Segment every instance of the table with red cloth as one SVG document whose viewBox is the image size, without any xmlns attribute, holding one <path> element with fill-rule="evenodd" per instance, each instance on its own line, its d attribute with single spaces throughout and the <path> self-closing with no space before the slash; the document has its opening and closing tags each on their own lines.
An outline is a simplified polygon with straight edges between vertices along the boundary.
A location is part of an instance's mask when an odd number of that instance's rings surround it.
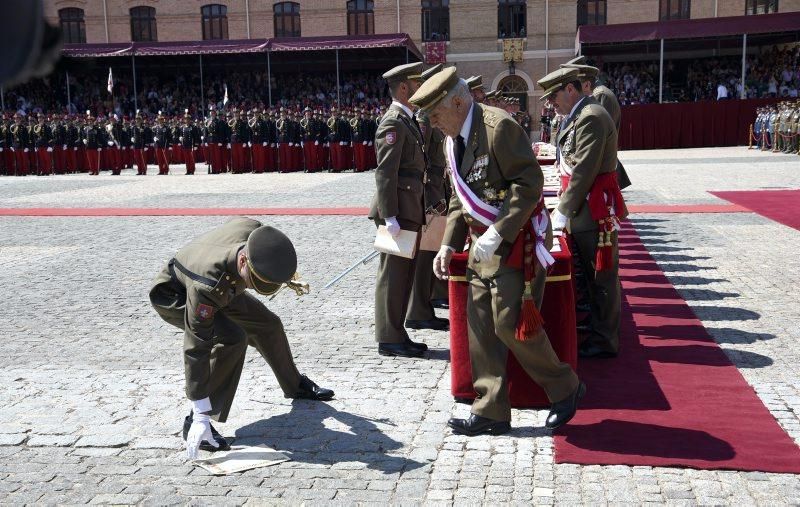
<svg viewBox="0 0 800 507">
<path fill-rule="evenodd" d="M 556 237 L 561 250 L 551 252 L 556 262 L 549 270 L 541 311 L 545 328 L 554 350 L 560 359 L 575 368 L 577 364 L 577 337 L 572 269 L 572 257 L 565 237 Z M 472 375 L 468 343 L 466 308 L 468 285 L 466 278 L 467 252 L 454 254 L 450 264 L 449 291 L 451 381 L 451 393 L 455 398 L 471 400 L 476 397 L 472 382 Z M 542 390 L 524 371 L 513 355 L 509 353 L 507 363 L 507 374 L 511 406 L 517 408 L 546 407 L 551 404 Z"/>
</svg>

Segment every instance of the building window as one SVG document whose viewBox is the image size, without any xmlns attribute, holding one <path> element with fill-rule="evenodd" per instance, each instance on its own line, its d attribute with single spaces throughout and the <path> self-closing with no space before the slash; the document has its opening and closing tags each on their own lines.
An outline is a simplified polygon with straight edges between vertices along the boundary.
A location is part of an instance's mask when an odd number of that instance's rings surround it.
<svg viewBox="0 0 800 507">
<path fill-rule="evenodd" d="M 347 2 L 348 20 L 348 35 L 357 35 L 374 34 L 374 2 L 371 0 L 351 0 Z"/>
<path fill-rule="evenodd" d="M 690 0 L 660 0 L 660 20 L 690 19 Z"/>
<path fill-rule="evenodd" d="M 588 25 L 606 25 L 607 5 L 606 0 L 578 0 L 577 21 L 577 26 Z"/>
<path fill-rule="evenodd" d="M 523 38 L 527 37 L 526 28 L 526 0 L 498 0 L 498 38 Z"/>
<path fill-rule="evenodd" d="M 152 7 L 142 6 L 130 8 L 131 38 L 132 41 L 157 41 L 156 16 L 156 9 Z"/>
<path fill-rule="evenodd" d="M 274 37 L 301 37 L 300 5 L 297 2 L 280 2 L 273 5 L 274 33 Z"/>
<path fill-rule="evenodd" d="M 778 13 L 778 0 L 747 0 L 745 14 L 748 15 L 775 13 Z"/>
<path fill-rule="evenodd" d="M 227 7 L 219 4 L 206 5 L 201 8 L 202 16 L 202 22 L 203 40 L 222 39 L 229 39 L 228 30 Z"/>
<path fill-rule="evenodd" d="M 449 40 L 449 0 L 422 0 L 422 33 L 423 41 L 444 41 Z"/>
<path fill-rule="evenodd" d="M 58 11 L 60 23 L 60 27 L 64 37 L 64 41 L 68 43 L 86 43 L 84 13 L 83 9 L 77 8 L 63 8 Z"/>
</svg>

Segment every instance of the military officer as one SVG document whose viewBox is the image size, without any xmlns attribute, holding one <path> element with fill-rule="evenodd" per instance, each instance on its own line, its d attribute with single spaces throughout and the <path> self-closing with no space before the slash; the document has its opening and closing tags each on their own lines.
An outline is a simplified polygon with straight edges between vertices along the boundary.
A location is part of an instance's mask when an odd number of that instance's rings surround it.
<svg viewBox="0 0 800 507">
<path fill-rule="evenodd" d="M 247 293 L 248 288 L 264 295 L 274 294 L 285 285 L 302 293 L 302 288 L 294 281 L 297 263 L 296 252 L 289 238 L 277 229 L 245 217 L 235 218 L 197 238 L 179 250 L 157 277 L 149 294 L 151 303 L 157 312 L 166 322 L 184 330 L 185 393 L 190 401 L 191 410 L 184 422 L 183 434 L 190 459 L 196 457 L 198 448 L 210 450 L 228 448 L 228 443 L 211 426 L 210 419 L 225 423 L 235 394 L 249 344 L 253 346 L 272 368 L 285 397 L 330 400 L 335 392 L 320 387 L 297 371 L 281 320 L 255 297 Z"/>
<path fill-rule="evenodd" d="M 147 144 L 147 140 L 152 138 L 152 133 L 148 127 L 144 125 L 142 116 L 139 111 L 136 111 L 135 123 L 130 130 L 130 139 L 133 151 L 133 156 L 137 171 L 137 175 L 146 175 L 147 171 L 146 152 L 148 149 Z"/>
<path fill-rule="evenodd" d="M 510 408 L 506 372 L 507 353 L 510 349 L 525 370 L 545 391 L 552 404 L 545 427 L 556 428 L 568 422 L 574 415 L 585 388 L 568 364 L 559 361 L 544 330 L 537 306 L 541 305 L 547 266 L 553 262 L 547 249 L 552 240 L 547 223 L 542 194 L 544 178 L 533 154 L 529 140 L 519 125 L 503 110 L 474 103 L 467 84 L 452 66 L 427 80 L 410 101 L 429 113 L 432 126 L 439 128 L 448 137 L 445 148 L 454 186 L 446 230 L 441 248 L 434 261 L 434 272 L 441 278 L 446 277 L 453 252 L 463 250 L 468 233 L 471 238 L 467 275 L 469 286 L 467 309 L 469 349 L 475 390 L 478 394 L 468 419 L 453 418 L 447 422 L 454 432 L 471 436 L 482 434 L 501 434 L 510 430 Z M 519 248 L 523 255 L 514 255 Z"/>
<path fill-rule="evenodd" d="M 14 113 L 14 123 L 9 126 L 8 130 L 11 136 L 10 149 L 14 154 L 15 164 L 15 175 L 20 176 L 24 176 L 28 175 L 30 167 L 30 161 L 28 155 L 29 150 L 28 145 L 29 132 L 26 125 L 23 124 L 21 113 Z"/>
<path fill-rule="evenodd" d="M 36 150 L 37 166 L 37 175 L 48 175 L 52 174 L 52 168 L 53 136 L 51 126 L 45 122 L 46 119 L 43 113 L 38 113 L 37 119 L 37 123 L 32 130 L 32 136 L 34 145 Z"/>
<path fill-rule="evenodd" d="M 86 123 L 83 129 L 82 136 L 82 141 L 84 145 L 88 171 L 92 175 L 99 175 L 100 156 L 102 152 L 101 135 L 101 130 L 98 124 L 98 120 L 92 117 L 90 111 L 87 110 Z"/>
<path fill-rule="evenodd" d="M 199 130 L 191 122 L 191 118 L 187 108 L 183 118 L 183 123 L 180 127 L 178 140 L 180 144 L 182 154 L 182 158 L 185 164 L 186 172 L 187 175 L 193 175 L 195 171 L 195 148 L 199 143 Z"/>
<path fill-rule="evenodd" d="M 585 57 L 581 56 L 561 65 L 561 67 L 573 67 L 579 69 L 579 76 L 582 86 L 582 90 L 584 94 L 592 96 L 603 106 L 612 118 L 618 135 L 621 124 L 621 106 L 615 94 L 607 87 L 601 84 L 597 84 L 597 77 L 599 74 L 599 69 L 592 66 L 585 65 Z M 625 189 L 632 184 L 622 163 L 618 159 L 617 172 L 618 182 L 621 189 Z"/>
<path fill-rule="evenodd" d="M 485 99 L 485 88 L 482 83 L 482 78 L 481 74 L 476 76 L 472 76 L 465 80 L 470 89 L 474 102 L 479 103 L 483 103 Z"/>
<path fill-rule="evenodd" d="M 390 235 L 397 236 L 401 230 L 419 231 L 425 220 L 424 205 L 424 191 L 426 164 L 423 136 L 413 114 L 409 99 L 419 86 L 417 80 L 422 70 L 422 62 L 396 66 L 382 75 L 387 80 L 392 103 L 377 129 L 375 145 L 377 151 L 376 192 L 372 200 L 369 218 L 381 225 L 385 225 Z M 408 259 L 398 256 L 381 253 L 376 283 L 375 302 L 375 333 L 379 354 L 391 356 L 421 357 L 427 349 L 426 344 L 413 342 L 409 337 L 404 324 L 414 277 L 416 259 Z"/>
<path fill-rule="evenodd" d="M 419 250 L 417 255 L 413 286 L 405 323 L 405 328 L 420 329 L 449 330 L 449 320 L 436 317 L 432 300 L 434 296 L 434 288 L 445 283 L 433 274 L 432 265 L 436 252 Z M 416 115 L 424 140 L 425 152 L 428 160 L 427 177 L 425 184 L 425 200 L 426 214 L 446 215 L 447 206 L 445 199 L 445 161 L 443 147 L 444 136 L 440 130 L 432 127 L 426 113 L 418 111 Z M 437 64 L 421 73 L 419 80 L 420 84 L 442 70 L 442 64 Z M 442 299 L 442 292 L 440 286 L 437 293 L 438 299 Z"/>
<path fill-rule="evenodd" d="M 172 135 L 171 128 L 166 124 L 166 120 L 161 111 L 158 111 L 157 125 L 152 128 L 154 146 L 157 163 L 159 167 L 159 175 L 165 175 L 169 174 L 169 165 L 168 150 L 171 144 L 171 139 Z"/>
<path fill-rule="evenodd" d="M 617 133 L 610 115 L 595 98 L 584 94 L 579 77 L 580 69 L 562 68 L 540 79 L 539 84 L 544 90 L 543 98 L 553 105 L 557 113 L 565 115 L 555 143 L 558 149 L 559 171 L 568 178 L 560 197 L 559 206 L 552 212 L 553 227 L 559 229 L 567 228 L 573 238 L 580 264 L 588 283 L 591 321 L 588 336 L 579 349 L 579 356 L 586 358 L 603 358 L 614 357 L 618 354 L 621 299 L 621 291 L 618 273 L 618 256 L 617 233 L 620 221 L 628 215 L 617 181 Z"/>
</svg>

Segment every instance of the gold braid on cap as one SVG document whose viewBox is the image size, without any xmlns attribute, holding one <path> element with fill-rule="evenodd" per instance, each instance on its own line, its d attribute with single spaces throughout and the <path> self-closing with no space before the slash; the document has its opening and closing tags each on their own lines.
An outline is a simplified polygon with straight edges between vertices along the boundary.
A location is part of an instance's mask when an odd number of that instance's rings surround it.
<svg viewBox="0 0 800 507">
<path fill-rule="evenodd" d="M 436 97 L 431 101 L 429 106 L 422 108 L 425 109 L 429 109 L 440 102 L 448 93 L 448 90 L 444 90 Z"/>
<path fill-rule="evenodd" d="M 250 276 L 256 278 L 262 282 L 279 286 L 274 291 L 268 292 L 263 292 L 254 286 L 253 289 L 263 295 L 271 296 L 270 300 L 274 299 L 280 291 L 287 287 L 295 292 L 298 297 L 310 293 L 310 288 L 309 284 L 301 281 L 298 273 L 294 273 L 289 281 L 279 284 L 264 277 L 258 274 L 253 265 L 247 252 L 245 256 Z"/>
</svg>

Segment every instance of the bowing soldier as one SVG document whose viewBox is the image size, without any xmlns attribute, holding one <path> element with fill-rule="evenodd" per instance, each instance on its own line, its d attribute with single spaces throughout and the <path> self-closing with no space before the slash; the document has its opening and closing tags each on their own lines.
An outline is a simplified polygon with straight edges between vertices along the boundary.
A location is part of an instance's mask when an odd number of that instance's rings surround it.
<svg viewBox="0 0 800 507">
<path fill-rule="evenodd" d="M 183 331 L 185 393 L 189 401 L 190 411 L 183 424 L 183 434 L 189 458 L 196 458 L 198 450 L 229 450 L 229 444 L 211 425 L 211 419 L 224 423 L 229 415 L 243 367 L 248 346 L 254 347 L 269 364 L 285 397 L 329 401 L 334 395 L 333 390 L 321 388 L 297 370 L 281 320 L 258 299 L 246 291 L 251 289 L 262 295 L 273 295 L 286 286 L 300 295 L 307 292 L 307 287 L 296 281 L 297 256 L 292 242 L 279 230 L 248 218 L 238 217 L 200 236 L 179 250 L 158 275 L 149 294 L 151 304 L 162 319 Z"/>
<path fill-rule="evenodd" d="M 582 88 L 579 69 L 566 67 L 544 76 L 538 83 L 544 90 L 543 99 L 552 104 L 557 113 L 565 116 L 555 140 L 559 170 L 562 175 L 562 190 L 558 206 L 552 213 L 553 228 L 567 229 L 573 240 L 584 275 L 587 279 L 591 320 L 589 334 L 579 348 L 579 356 L 586 358 L 609 358 L 618 354 L 621 299 L 621 291 L 618 273 L 618 252 L 617 233 L 620 221 L 628 215 L 617 179 L 617 131 L 610 115 L 594 97 L 585 95 Z"/>
<path fill-rule="evenodd" d="M 569 365 L 560 361 L 551 346 L 538 311 L 543 295 L 547 267 L 554 262 L 548 251 L 552 240 L 542 195 L 544 178 L 524 131 L 508 114 L 499 109 L 474 103 L 466 82 L 458 78 L 453 66 L 426 80 L 410 101 L 428 113 L 432 124 L 446 135 L 445 149 L 454 187 L 443 244 L 434 261 L 434 272 L 441 278 L 446 278 L 451 257 L 455 251 L 463 251 L 468 233 L 471 239 L 467 273 L 469 288 L 467 304 L 469 350 L 473 373 L 473 383 L 477 396 L 468 419 L 452 418 L 448 423 L 454 432 L 471 436 L 482 434 L 501 434 L 510 430 L 510 407 L 506 368 L 507 352 L 513 353 L 522 367 L 544 390 L 552 404 L 545 426 L 551 429 L 561 426 L 573 417 L 586 388 Z"/>
</svg>

